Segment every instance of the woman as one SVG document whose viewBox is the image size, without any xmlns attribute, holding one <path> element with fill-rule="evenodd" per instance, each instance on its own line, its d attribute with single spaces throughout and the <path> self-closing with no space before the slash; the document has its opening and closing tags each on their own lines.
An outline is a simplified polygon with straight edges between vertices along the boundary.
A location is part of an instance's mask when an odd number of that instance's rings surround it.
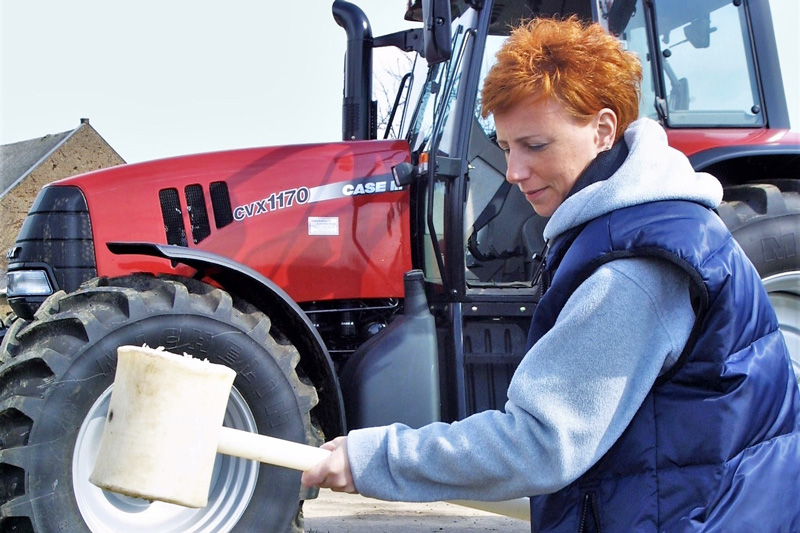
<svg viewBox="0 0 800 533">
<path fill-rule="evenodd" d="M 783 339 L 757 273 L 712 210 L 721 202 L 722 188 L 712 176 L 694 172 L 685 156 L 668 146 L 663 128 L 649 119 L 636 120 L 641 69 L 638 60 L 598 26 L 569 21 L 537 20 L 516 29 L 499 52 L 482 91 L 482 113 L 494 115 L 498 142 L 508 161 L 507 180 L 517 185 L 540 215 L 551 217 L 544 232 L 549 246 L 540 278 L 544 292 L 533 317 L 527 353 L 510 383 L 505 411 L 486 411 L 452 424 L 434 424 L 415 430 L 399 425 L 358 430 L 325 445 L 332 457 L 303 475 L 303 483 L 393 500 L 506 499 L 531 495 L 532 531 L 752 530 L 800 531 L 800 400 Z"/>
</svg>

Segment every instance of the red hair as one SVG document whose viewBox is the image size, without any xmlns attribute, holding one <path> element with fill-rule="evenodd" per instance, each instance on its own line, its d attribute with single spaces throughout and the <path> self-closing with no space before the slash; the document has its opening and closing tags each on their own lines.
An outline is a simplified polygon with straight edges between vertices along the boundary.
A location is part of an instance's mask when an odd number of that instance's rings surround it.
<svg viewBox="0 0 800 533">
<path fill-rule="evenodd" d="M 554 98 L 562 104 L 568 113 L 581 122 L 587 122 L 601 109 L 608 108 L 616 112 L 618 123 L 616 141 L 620 138 L 625 130 L 638 116 L 640 87 L 642 75 L 641 63 L 635 54 L 623 50 L 619 41 L 605 32 L 599 24 L 583 24 L 574 15 L 567 20 L 535 19 L 516 28 L 497 53 L 497 61 L 486 77 L 482 91 L 481 111 L 482 117 L 507 111 L 529 97 Z"/>
</svg>

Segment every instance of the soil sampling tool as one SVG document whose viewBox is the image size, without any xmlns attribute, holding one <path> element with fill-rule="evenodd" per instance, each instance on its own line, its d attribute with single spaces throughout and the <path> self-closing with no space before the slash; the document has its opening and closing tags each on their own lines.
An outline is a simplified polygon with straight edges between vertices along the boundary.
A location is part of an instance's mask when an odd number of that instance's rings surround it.
<svg viewBox="0 0 800 533">
<path fill-rule="evenodd" d="M 308 470 L 329 456 L 329 450 L 221 426 L 236 372 L 225 366 L 146 347 L 122 346 L 117 348 L 118 360 L 115 379 L 98 454 L 89 482 L 103 489 L 142 499 L 163 501 L 193 508 L 206 507 L 216 454 L 220 453 L 303 471 Z M 530 520 L 527 498 L 505 502 L 453 501 L 449 502 L 525 520 Z"/>
</svg>

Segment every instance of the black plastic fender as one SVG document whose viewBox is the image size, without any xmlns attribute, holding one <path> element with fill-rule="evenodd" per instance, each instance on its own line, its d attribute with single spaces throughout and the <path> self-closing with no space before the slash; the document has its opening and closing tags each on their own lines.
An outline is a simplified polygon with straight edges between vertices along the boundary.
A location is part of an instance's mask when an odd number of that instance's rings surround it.
<svg viewBox="0 0 800 533">
<path fill-rule="evenodd" d="M 265 312 L 301 354 L 300 366 L 317 389 L 320 401 L 316 408 L 317 416 L 327 440 L 346 433 L 345 409 L 341 390 L 331 357 L 319 333 L 296 302 L 273 281 L 254 270 L 229 258 L 205 251 L 185 248 L 180 246 L 151 243 L 123 242 L 108 242 L 107 247 L 115 255 L 141 255 L 164 258 L 189 266 L 205 277 L 212 279 L 227 291 L 243 296 L 253 305 Z"/>
</svg>

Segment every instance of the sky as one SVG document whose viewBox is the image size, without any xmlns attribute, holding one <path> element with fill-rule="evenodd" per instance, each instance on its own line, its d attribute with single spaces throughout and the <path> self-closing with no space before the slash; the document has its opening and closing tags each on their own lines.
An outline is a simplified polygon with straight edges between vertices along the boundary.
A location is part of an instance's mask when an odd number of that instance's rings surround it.
<svg viewBox="0 0 800 533">
<path fill-rule="evenodd" d="M 345 32 L 333 20 L 330 0 L 105 0 L 0 0 L 0 145 L 74 129 L 84 117 L 128 163 L 170 156 L 245 147 L 336 141 L 340 140 Z M 417 26 L 402 20 L 407 0 L 352 0 L 368 15 L 375 36 Z M 773 0 L 789 30 L 794 57 L 800 56 L 798 0 Z M 795 73 L 793 87 L 799 87 Z"/>
<path fill-rule="evenodd" d="M 74 129 L 84 117 L 128 163 L 176 155 L 247 147 L 337 141 L 341 139 L 343 73 L 346 33 L 332 19 L 332 0 L 166 0 L 0 0 L 0 145 Z M 403 20 L 407 0 L 357 0 L 357 5 L 367 13 L 375 36 L 417 26 Z"/>
</svg>

